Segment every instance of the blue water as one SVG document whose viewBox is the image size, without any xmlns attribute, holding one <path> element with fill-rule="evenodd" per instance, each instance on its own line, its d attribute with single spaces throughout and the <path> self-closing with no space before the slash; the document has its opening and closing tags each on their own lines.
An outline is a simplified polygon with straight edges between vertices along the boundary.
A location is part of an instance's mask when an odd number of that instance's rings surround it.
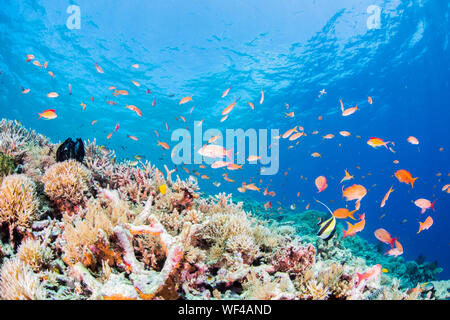
<svg viewBox="0 0 450 320">
<path fill-rule="evenodd" d="M 323 210 L 312 198 L 317 197 L 334 209 L 345 206 L 339 182 L 347 168 L 355 179 L 345 184 L 362 183 L 369 191 L 362 201 L 361 212 L 366 212 L 366 228 L 359 234 L 370 241 L 377 242 L 372 232 L 381 226 L 399 238 L 405 250 L 403 258 L 414 259 L 421 253 L 429 260 L 436 260 L 444 270 L 438 278 L 450 279 L 449 194 L 441 191 L 442 186 L 450 182 L 449 146 L 450 99 L 449 2 L 441 0 L 403 1 L 353 0 L 251 1 L 136 1 L 87 0 L 71 1 L 22 1 L 2 0 L 0 7 L 0 117 L 19 120 L 23 125 L 49 136 L 54 142 L 65 140 L 68 136 L 94 140 L 116 150 L 118 158 L 131 158 L 138 153 L 161 168 L 165 164 L 172 168 L 170 153 L 157 146 L 157 140 L 168 142 L 172 147 L 177 143 L 169 140 L 175 128 L 194 128 L 193 121 L 204 119 L 203 131 L 210 128 L 279 129 L 281 134 L 296 125 L 303 126 L 308 135 L 299 139 L 299 145 L 280 139 L 280 169 L 276 176 L 259 176 L 260 165 L 245 164 L 243 170 L 227 172 L 237 183 L 226 183 L 221 176 L 226 170 L 201 169 L 196 165 L 185 165 L 190 170 L 195 169 L 209 176 L 210 180 L 198 179 L 202 189 L 210 193 L 222 191 L 238 193 L 236 188 L 253 177 L 261 192 L 246 191 L 259 202 L 280 201 L 285 208 L 294 203 L 301 209 L 311 202 L 311 208 Z M 68 5 L 80 6 L 81 29 L 67 29 Z M 393 176 L 396 169 L 406 169 L 419 178 L 414 187 L 399 183 Z M 383 148 L 373 149 L 365 143 L 372 136 L 395 142 L 395 154 Z M 366 11 L 371 4 L 381 8 L 379 28 L 368 29 L 367 21 L 372 15 Z M 428 210 L 424 215 L 412 202 L 418 198 L 436 199 L 435 212 Z M 318 195 L 313 181 L 319 174 L 328 177 L 328 188 Z M 341 117 L 339 98 L 348 107 L 358 104 L 360 110 L 348 117 Z M 240 97 L 239 101 L 227 120 L 221 123 L 221 110 Z M 37 113 L 54 108 L 59 117 L 50 121 L 38 119 Z M 430 229 L 416 235 L 419 225 L 430 214 L 435 222 Z M 25 61 L 27 54 L 32 54 L 43 64 L 48 61 L 47 70 Z M 391 184 L 395 190 L 383 209 L 378 206 Z M 112 97 L 109 86 L 130 91 L 128 96 Z M 278 195 L 274 198 L 262 196 L 262 191 L 268 184 Z M 126 104 L 137 105 L 142 111 L 142 118 L 125 108 Z M 411 134 L 420 140 L 419 146 L 409 144 L 406 140 Z M 179 99 L 193 95 L 193 101 L 179 106 Z M 107 136 L 119 121 L 120 128 L 108 141 Z M 46 94 L 53 91 L 60 93 L 57 99 L 47 99 Z M 340 130 L 351 131 L 351 136 L 345 138 L 339 135 Z M 264 103 L 259 105 L 260 89 L 266 94 Z M 96 71 L 94 63 L 98 63 L 106 73 L 101 74 Z M 231 85 L 230 93 L 222 100 L 221 93 Z M 323 140 L 322 135 L 334 133 L 335 139 Z M 311 152 L 321 152 L 322 158 L 311 158 Z M 295 112 L 295 118 L 286 118 L 284 112 Z M 32 89 L 27 95 L 21 94 L 21 87 Z M 326 89 L 327 93 L 318 99 L 320 89 Z M 127 135 L 139 136 L 139 141 L 130 140 Z M 221 181 L 220 188 L 213 186 L 212 181 Z M 188 177 L 179 165 L 178 174 Z M 135 87 L 130 80 L 138 81 L 142 86 Z M 117 105 L 111 106 L 105 100 L 117 101 Z M 246 104 L 250 101 L 254 103 L 255 111 Z M 373 105 L 367 102 L 367 96 L 373 97 Z M 68 91 L 69 82 L 73 88 L 72 96 Z M 83 102 L 88 106 L 85 111 L 79 104 Z M 175 117 L 186 117 L 187 123 Z M 54 79 L 47 74 L 51 69 Z"/>
</svg>

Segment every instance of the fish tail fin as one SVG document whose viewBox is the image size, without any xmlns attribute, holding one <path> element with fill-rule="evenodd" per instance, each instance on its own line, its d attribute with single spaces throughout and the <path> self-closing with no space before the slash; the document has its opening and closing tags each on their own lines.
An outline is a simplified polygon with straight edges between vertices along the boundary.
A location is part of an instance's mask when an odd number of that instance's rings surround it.
<svg viewBox="0 0 450 320">
<path fill-rule="evenodd" d="M 420 228 L 419 226 L 419 231 L 416 233 L 419 234 L 423 229 L 423 223 L 421 222 L 419 222 Z"/>
<path fill-rule="evenodd" d="M 437 199 L 435 200 L 431 203 L 431 207 L 433 211 L 435 211 L 434 206 L 435 203 Z"/>
<path fill-rule="evenodd" d="M 413 189 L 414 182 L 419 178 L 417 176 L 416 178 L 412 178 L 411 185 Z"/>
<path fill-rule="evenodd" d="M 399 239 L 399 237 L 393 237 L 395 238 L 391 238 L 390 243 L 392 249 L 394 245 L 394 244 L 397 239 Z"/>
<path fill-rule="evenodd" d="M 384 144 L 384 147 L 385 145 L 386 149 L 389 149 L 388 146 L 389 143 L 393 143 L 390 141 L 386 141 Z"/>
<path fill-rule="evenodd" d="M 347 234 L 348 234 L 346 230 L 342 228 L 343 234 L 343 238 L 344 240 L 347 236 Z"/>
<path fill-rule="evenodd" d="M 354 213 L 359 210 L 354 210 L 350 212 L 349 211 L 348 217 L 349 217 L 354 220 L 356 220 L 354 217 Z"/>
<path fill-rule="evenodd" d="M 363 274 L 358 273 L 356 274 L 358 279 L 357 280 L 356 286 L 358 286 L 363 279 Z"/>
<path fill-rule="evenodd" d="M 38 121 L 41 117 L 42 119 L 42 114 L 38 113 L 39 116 Z"/>
<path fill-rule="evenodd" d="M 226 157 L 227 157 L 231 160 L 233 160 L 233 148 L 230 148 L 232 149 L 226 151 Z"/>
</svg>

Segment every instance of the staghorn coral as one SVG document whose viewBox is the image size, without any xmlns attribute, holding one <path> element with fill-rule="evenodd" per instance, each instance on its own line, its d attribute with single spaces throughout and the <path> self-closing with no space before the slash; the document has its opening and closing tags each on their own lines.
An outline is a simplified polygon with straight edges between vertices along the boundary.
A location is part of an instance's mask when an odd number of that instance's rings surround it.
<svg viewBox="0 0 450 320">
<path fill-rule="evenodd" d="M 14 229 L 23 234 L 29 231 L 30 228 L 33 221 L 37 219 L 38 213 L 38 202 L 36 196 L 35 185 L 33 181 L 25 175 L 19 175 L 15 174 L 4 178 L 0 187 L 0 223 L 9 225 L 10 241 L 12 241 L 14 237 L 13 233 Z"/>
<path fill-rule="evenodd" d="M 4 263 L 0 271 L 0 298 L 8 300 L 41 300 L 46 298 L 46 294 L 44 289 L 40 282 L 39 277 L 33 272 L 31 268 L 22 261 L 18 259 L 10 259 Z"/>
<path fill-rule="evenodd" d="M 68 160 L 66 161 L 54 164 L 46 170 L 42 180 L 44 184 L 44 191 L 57 206 L 62 211 L 71 212 L 74 208 L 74 207 L 82 204 L 86 201 L 86 197 L 90 189 L 91 175 L 90 171 L 80 163 L 74 160 Z"/>
</svg>

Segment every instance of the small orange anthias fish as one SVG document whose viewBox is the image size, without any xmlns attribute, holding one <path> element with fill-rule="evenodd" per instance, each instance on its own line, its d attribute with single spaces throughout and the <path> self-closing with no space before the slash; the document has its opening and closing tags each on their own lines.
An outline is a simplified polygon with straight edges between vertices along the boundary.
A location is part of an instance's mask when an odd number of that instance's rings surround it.
<svg viewBox="0 0 450 320">
<path fill-rule="evenodd" d="M 417 145 L 419 144 L 419 142 L 417 138 L 413 136 L 411 136 L 407 138 L 407 141 L 412 144 Z"/>
<path fill-rule="evenodd" d="M 365 219 L 362 219 L 353 225 L 347 221 L 348 227 L 348 229 L 346 230 L 342 229 L 343 233 L 343 238 L 354 236 L 357 232 L 361 232 L 364 229 L 365 225 Z"/>
<path fill-rule="evenodd" d="M 380 208 L 381 206 L 381 208 L 385 206 L 385 204 L 388 199 L 390 195 L 394 190 L 392 187 L 392 185 L 385 195 L 381 202 Z"/>
<path fill-rule="evenodd" d="M 411 174 L 411 173 L 406 170 L 402 169 L 398 170 L 394 174 L 398 181 L 406 184 L 411 184 L 411 187 L 413 187 L 414 183 L 418 178 L 419 177 L 413 178 Z"/>
<path fill-rule="evenodd" d="M 382 228 L 375 230 L 374 234 L 377 239 L 382 242 L 388 244 L 393 248 L 394 244 L 394 243 L 398 238 L 399 237 L 394 238 L 384 229 Z"/>
<path fill-rule="evenodd" d="M 373 103 L 372 97 L 370 96 L 368 96 L 368 103 L 371 104 Z"/>
<path fill-rule="evenodd" d="M 362 280 L 371 281 L 369 280 L 374 279 L 380 276 L 381 274 L 381 270 L 382 268 L 380 264 L 377 264 L 370 268 L 369 270 L 362 274 L 358 273 L 357 272 L 357 277 L 358 279 L 356 285 L 357 287 L 361 282 Z"/>
<path fill-rule="evenodd" d="M 322 176 L 320 176 L 315 179 L 315 184 L 318 190 L 318 193 L 322 192 L 324 190 L 328 187 L 327 182 L 327 181 L 326 177 Z"/>
<path fill-rule="evenodd" d="M 231 88 L 231 86 L 223 92 L 221 97 L 223 98 L 227 96 Z"/>
<path fill-rule="evenodd" d="M 359 111 L 358 106 L 354 106 L 356 107 L 347 108 L 349 109 L 342 110 L 342 116 L 348 116 L 354 113 L 355 113 L 358 109 Z"/>
<path fill-rule="evenodd" d="M 394 241 L 395 245 L 394 248 L 392 248 L 385 253 L 386 254 L 396 257 L 403 254 L 404 250 L 403 249 L 403 245 L 402 247 L 401 243 L 397 240 Z"/>
<path fill-rule="evenodd" d="M 350 211 L 346 208 L 341 208 L 337 209 L 332 213 L 335 218 L 341 219 L 345 219 L 349 217 L 350 218 L 354 220 L 356 220 L 353 215 L 357 210 Z"/>
<path fill-rule="evenodd" d="M 180 106 L 182 104 L 184 104 L 190 101 L 193 101 L 192 96 L 188 97 L 186 97 L 182 98 L 179 102 Z"/>
<path fill-rule="evenodd" d="M 426 199 L 420 198 L 421 199 L 417 199 L 414 203 L 417 207 L 421 208 L 421 214 L 423 214 L 426 210 L 431 208 L 435 212 L 434 205 L 436 201 L 435 199 L 433 202 L 432 202 Z"/>
<path fill-rule="evenodd" d="M 339 182 L 342 183 L 344 181 L 346 181 L 354 178 L 354 176 L 350 175 L 348 171 L 346 169 L 345 171 L 345 175 L 341 181 Z"/>
<path fill-rule="evenodd" d="M 49 120 L 57 118 L 57 114 L 56 114 L 54 109 L 49 109 L 42 112 L 43 113 L 38 113 L 39 117 L 38 119 L 42 118 L 41 117 L 46 119 Z"/>
<path fill-rule="evenodd" d="M 365 187 L 361 185 L 355 184 L 349 187 L 347 187 L 344 191 L 344 187 L 342 187 L 343 198 L 344 197 L 345 197 L 347 202 L 348 201 L 357 200 L 358 202 L 362 200 L 362 199 L 367 193 L 367 191 Z"/>
<path fill-rule="evenodd" d="M 269 195 L 273 197 L 276 195 L 275 191 L 268 191 L 268 190 L 266 187 L 263 193 L 264 196 Z"/>
<path fill-rule="evenodd" d="M 425 220 L 424 222 L 419 222 L 419 229 L 417 233 L 417 234 L 424 230 L 425 230 L 429 229 L 432 225 L 433 224 L 433 220 L 429 215 Z"/>
<path fill-rule="evenodd" d="M 382 139 L 374 137 L 371 137 L 367 142 L 367 144 L 374 148 L 380 147 L 381 146 L 385 146 L 388 150 L 388 148 L 387 144 L 392 142 L 388 141 L 385 141 Z"/>
</svg>

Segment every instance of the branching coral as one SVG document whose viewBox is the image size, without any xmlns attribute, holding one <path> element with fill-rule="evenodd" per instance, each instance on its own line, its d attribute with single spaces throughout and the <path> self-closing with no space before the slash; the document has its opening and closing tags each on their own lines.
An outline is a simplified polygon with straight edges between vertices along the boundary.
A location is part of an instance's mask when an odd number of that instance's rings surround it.
<svg viewBox="0 0 450 320">
<path fill-rule="evenodd" d="M 10 236 L 10 240 L 13 241 L 13 231 L 16 230 L 22 233 L 26 233 L 29 229 L 33 221 L 37 219 L 38 203 L 36 196 L 35 185 L 33 181 L 24 175 L 11 175 L 4 178 L 0 187 L 0 223 L 9 225 Z"/>
<path fill-rule="evenodd" d="M 58 207 L 62 211 L 71 212 L 75 206 L 83 204 L 86 200 L 86 196 L 90 188 L 91 178 L 91 174 L 89 170 L 77 161 L 73 160 L 68 160 L 63 162 L 53 164 L 50 168 L 47 169 L 42 179 L 44 186 L 44 191 L 49 197 Z"/>
<path fill-rule="evenodd" d="M 44 244 L 43 244 L 38 240 L 28 238 L 19 246 L 16 257 L 23 262 L 32 268 L 33 271 L 38 272 L 45 268 L 47 266 L 51 264 L 53 258 L 53 254 L 51 249 Z"/>
<path fill-rule="evenodd" d="M 31 268 L 22 261 L 18 259 L 12 259 L 6 261 L 3 265 L 0 272 L 0 298 L 8 300 L 38 300 L 45 299 L 46 295 L 45 290 L 41 284 L 38 276 L 33 272 Z"/>
</svg>

